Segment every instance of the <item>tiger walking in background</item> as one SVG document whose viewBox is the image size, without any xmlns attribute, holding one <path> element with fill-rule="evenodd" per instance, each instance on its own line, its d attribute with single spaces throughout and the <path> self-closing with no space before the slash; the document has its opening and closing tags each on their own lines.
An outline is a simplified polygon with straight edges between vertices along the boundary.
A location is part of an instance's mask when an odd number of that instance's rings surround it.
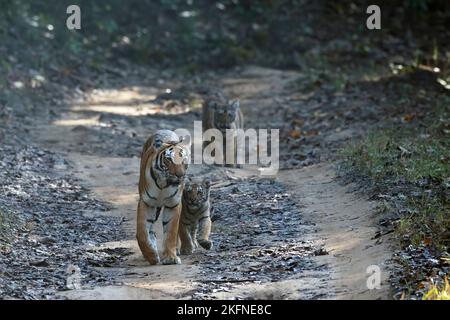
<svg viewBox="0 0 450 320">
<path fill-rule="evenodd" d="M 209 238 L 211 230 L 210 205 L 210 194 L 211 182 L 209 178 L 202 179 L 198 178 L 188 178 L 185 183 L 185 187 L 183 192 L 182 205 L 182 210 L 179 228 L 179 235 L 181 243 L 180 252 L 182 254 L 191 254 L 199 245 L 208 250 L 212 248 L 213 245 Z"/>
<path fill-rule="evenodd" d="M 184 180 L 188 166 L 190 148 L 175 132 L 168 130 L 159 130 L 148 139 L 143 148 L 141 156 L 139 187 L 139 202 L 137 210 L 137 228 L 136 237 L 143 256 L 153 265 L 159 263 L 159 258 L 155 234 L 153 230 L 153 226 L 162 211 L 163 215 L 163 231 L 164 235 L 163 244 L 162 264 L 180 264 L 181 260 L 176 254 L 179 222 L 181 210 Z"/>
<path fill-rule="evenodd" d="M 244 118 L 240 106 L 239 100 L 227 100 L 222 93 L 217 93 L 207 99 L 203 105 L 202 114 L 202 126 L 203 132 L 209 129 L 216 129 L 220 131 L 224 139 L 222 148 L 225 166 L 235 166 L 240 167 L 237 163 L 237 129 L 244 129 Z M 233 164 L 227 163 L 227 154 L 232 152 L 233 160 Z M 232 130 L 232 141 L 227 141 L 227 130 Z M 205 148 L 206 143 L 204 145 Z"/>
</svg>

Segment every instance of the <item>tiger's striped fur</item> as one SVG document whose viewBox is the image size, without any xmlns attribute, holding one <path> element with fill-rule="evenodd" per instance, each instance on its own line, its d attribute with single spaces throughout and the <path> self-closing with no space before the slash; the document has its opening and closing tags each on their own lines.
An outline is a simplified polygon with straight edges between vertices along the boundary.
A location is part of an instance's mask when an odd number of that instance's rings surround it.
<svg viewBox="0 0 450 320">
<path fill-rule="evenodd" d="M 209 129 L 216 129 L 220 131 L 224 139 L 222 148 L 224 160 L 227 158 L 227 153 L 233 152 L 234 162 L 238 168 L 240 166 L 236 164 L 237 160 L 236 158 L 237 146 L 237 129 L 244 129 L 244 119 L 243 114 L 240 108 L 240 104 L 239 100 L 227 100 L 222 93 L 217 93 L 207 99 L 203 105 L 202 114 L 202 126 L 203 132 Z M 228 143 L 227 138 L 227 130 L 233 130 L 233 140 Z M 233 165 L 226 163 L 225 166 L 233 166 Z M 207 144 L 207 141 L 204 146 Z M 229 149 L 231 145 L 231 149 Z"/>
<path fill-rule="evenodd" d="M 179 229 L 179 234 L 181 243 L 180 254 L 191 254 L 199 245 L 208 250 L 212 248 L 212 243 L 209 239 L 211 229 L 210 206 L 210 186 L 211 184 L 209 179 L 203 179 L 203 180 L 191 178 L 186 181 L 183 193 L 182 206 L 182 210 Z"/>
<path fill-rule="evenodd" d="M 137 210 L 137 228 L 136 237 L 141 251 L 150 264 L 156 264 L 160 261 L 157 249 L 156 239 L 153 227 L 162 210 L 163 216 L 163 230 L 164 234 L 162 264 L 177 264 L 182 263 L 176 254 L 179 222 L 181 211 L 181 200 L 183 192 L 184 180 L 188 166 L 189 148 L 172 130 L 159 130 L 148 139 L 143 148 L 141 156 L 139 187 L 139 202 Z"/>
</svg>

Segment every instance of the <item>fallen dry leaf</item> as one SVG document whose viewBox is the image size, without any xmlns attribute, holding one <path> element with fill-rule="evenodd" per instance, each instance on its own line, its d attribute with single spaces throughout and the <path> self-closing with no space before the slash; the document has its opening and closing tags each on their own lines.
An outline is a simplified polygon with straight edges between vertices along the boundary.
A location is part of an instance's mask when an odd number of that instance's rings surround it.
<svg viewBox="0 0 450 320">
<path fill-rule="evenodd" d="M 319 131 L 317 130 L 313 130 L 305 132 L 304 131 L 304 135 L 307 137 L 315 136 L 319 135 Z"/>
<path fill-rule="evenodd" d="M 411 122 L 416 116 L 416 114 L 406 114 L 408 115 L 403 116 L 403 120 L 407 122 Z"/>
<path fill-rule="evenodd" d="M 299 139 L 301 136 L 301 131 L 297 130 L 293 130 L 290 132 L 290 136 L 295 139 Z"/>
</svg>

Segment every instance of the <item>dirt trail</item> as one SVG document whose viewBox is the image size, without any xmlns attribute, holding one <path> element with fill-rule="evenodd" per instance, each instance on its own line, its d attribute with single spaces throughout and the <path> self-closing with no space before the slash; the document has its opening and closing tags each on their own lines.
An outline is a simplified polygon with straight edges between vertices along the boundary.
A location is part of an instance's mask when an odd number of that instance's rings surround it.
<svg viewBox="0 0 450 320">
<path fill-rule="evenodd" d="M 374 210 L 373 204 L 363 197 L 350 193 L 351 186 L 343 187 L 336 180 L 335 172 L 329 164 L 321 164 L 298 170 L 290 170 L 282 171 L 278 177 L 288 188 L 298 202 L 302 204 L 302 212 L 307 219 L 317 225 L 319 230 L 316 236 L 324 242 L 328 255 L 321 257 L 330 267 L 331 277 L 329 284 L 338 299 L 388 299 L 390 291 L 386 261 L 390 258 L 390 250 L 386 243 L 379 240 L 374 239 L 377 229 L 374 225 L 374 220 L 373 216 Z M 381 285 L 379 289 L 369 290 L 367 286 L 367 280 L 371 273 L 367 273 L 368 266 L 378 266 L 380 270 Z"/>
<path fill-rule="evenodd" d="M 85 101 L 76 101 L 52 124 L 43 124 L 34 129 L 36 138 L 41 145 L 65 155 L 75 175 L 81 179 L 99 199 L 112 204 L 114 208 L 108 212 L 95 212 L 91 214 L 105 214 L 123 217 L 127 236 L 123 241 L 102 244 L 103 248 L 127 248 L 132 252 L 120 267 L 109 270 L 117 276 L 118 285 L 67 291 L 62 293 L 71 299 L 167 299 L 218 298 L 327 299 L 388 299 L 389 293 L 385 263 L 391 254 L 387 245 L 373 240 L 375 233 L 372 205 L 365 199 L 348 192 L 348 186 L 342 186 L 336 181 L 331 165 L 323 164 L 292 170 L 281 170 L 276 178 L 261 181 L 256 172 L 250 168 L 226 170 L 218 167 L 194 166 L 190 168 L 191 174 L 213 176 L 216 212 L 225 208 L 231 212 L 221 212 L 214 224 L 212 237 L 216 244 L 212 252 L 199 251 L 188 257 L 182 257 L 182 264 L 174 266 L 149 266 L 140 253 L 134 238 L 139 160 L 136 153 L 144 139 L 153 129 L 164 124 L 167 128 L 192 127 L 192 122 L 198 115 L 198 110 L 177 111 L 165 114 L 155 101 L 157 90 L 156 85 L 93 91 Z M 250 67 L 214 80 L 230 95 L 239 97 L 248 127 L 277 127 L 283 119 L 271 117 L 271 111 L 285 94 L 287 85 L 297 77 L 298 73 Z M 367 277 L 366 268 L 370 265 L 381 266 L 382 290 L 368 290 L 366 284 Z M 261 186 L 268 189 L 264 197 L 246 207 L 240 197 L 259 193 Z M 243 225 L 249 231 L 237 236 L 232 219 L 246 219 L 247 210 L 254 210 Z M 244 271 L 234 266 L 235 247 L 245 266 Z M 264 199 L 278 199 L 277 207 L 267 206 Z M 285 254 L 272 267 L 270 254 L 277 259 L 276 253 Z M 270 230 L 253 230 L 267 226 Z M 257 259 L 265 259 L 270 262 L 262 263 Z M 266 212 L 273 213 L 269 221 Z M 282 227 L 272 229 L 272 223 Z M 158 113 L 163 113 L 159 118 L 152 116 Z M 235 276 L 236 280 L 229 280 L 230 275 Z M 229 198 L 235 201 L 228 205 Z"/>
</svg>

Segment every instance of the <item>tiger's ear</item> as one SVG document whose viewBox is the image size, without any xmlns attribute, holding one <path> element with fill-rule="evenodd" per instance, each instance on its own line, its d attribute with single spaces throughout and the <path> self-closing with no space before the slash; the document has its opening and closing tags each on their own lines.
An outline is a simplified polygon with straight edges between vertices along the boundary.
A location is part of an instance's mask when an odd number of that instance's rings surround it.
<svg viewBox="0 0 450 320">
<path fill-rule="evenodd" d="M 209 178 L 205 178 L 203 181 L 204 186 L 208 189 L 211 187 L 211 179 Z"/>
<path fill-rule="evenodd" d="M 191 143 L 191 139 L 190 135 L 186 135 L 184 136 L 180 136 L 179 139 L 179 143 L 181 143 L 185 145 L 190 145 Z"/>
<path fill-rule="evenodd" d="M 159 149 L 162 145 L 163 144 L 162 140 L 158 139 L 155 139 L 154 144 L 153 142 L 153 146 L 157 149 Z"/>
<path fill-rule="evenodd" d="M 230 106 L 236 110 L 239 109 L 240 105 L 240 101 L 237 99 L 238 100 L 234 100 L 230 102 Z"/>
<path fill-rule="evenodd" d="M 178 144 L 179 144 L 185 147 L 187 151 L 190 151 L 191 147 L 191 137 L 190 135 L 186 135 L 184 136 L 180 136 Z"/>
</svg>

